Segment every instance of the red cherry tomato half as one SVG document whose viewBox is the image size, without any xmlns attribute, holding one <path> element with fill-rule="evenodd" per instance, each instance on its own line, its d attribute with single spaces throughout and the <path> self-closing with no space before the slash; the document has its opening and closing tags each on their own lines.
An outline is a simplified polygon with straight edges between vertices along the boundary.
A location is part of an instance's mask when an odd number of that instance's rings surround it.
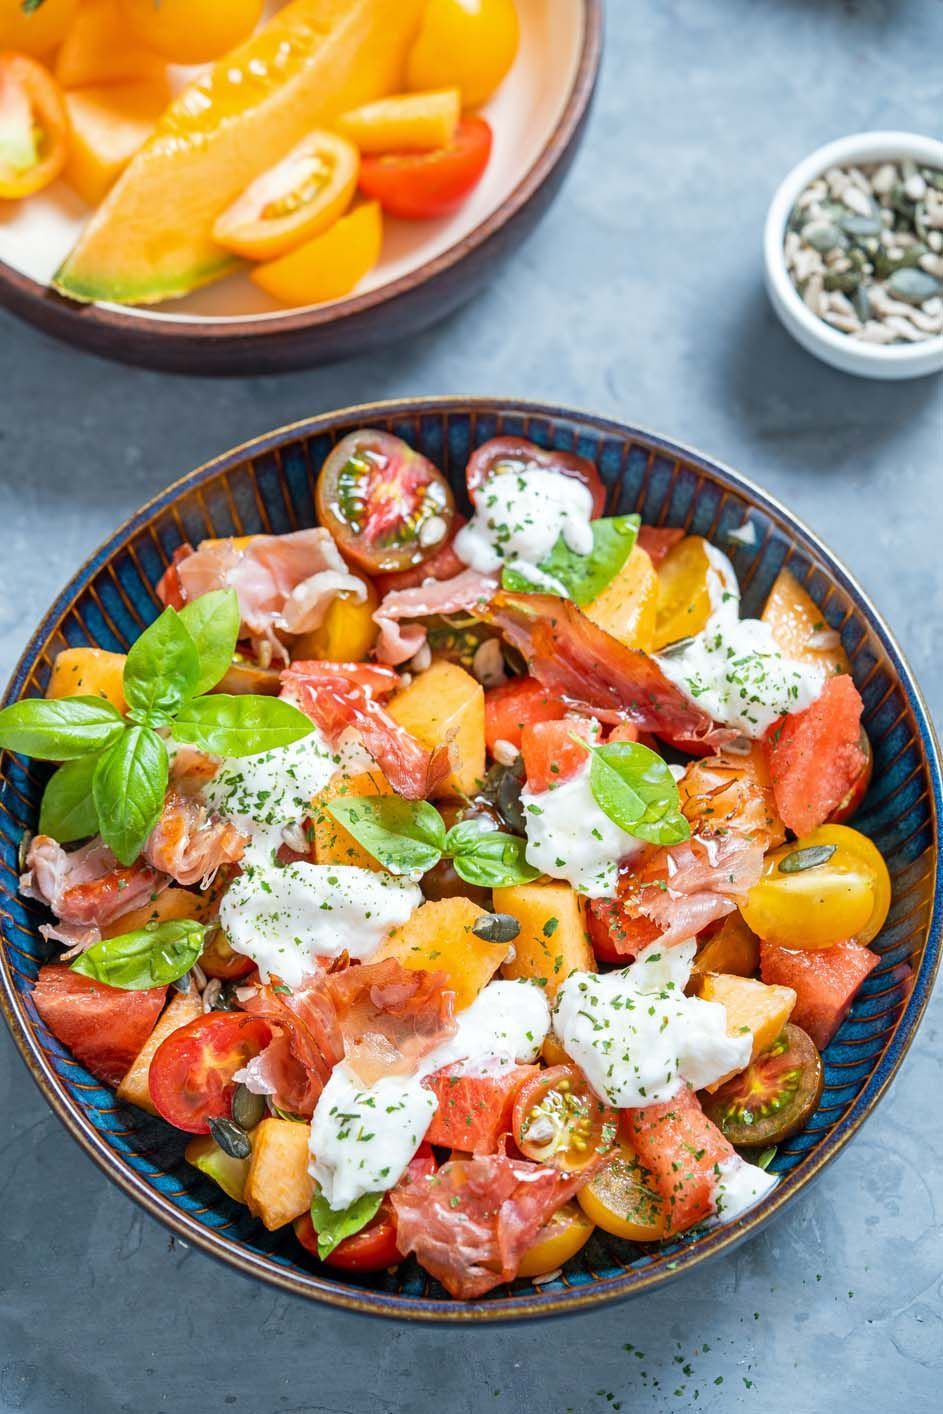
<svg viewBox="0 0 943 1414">
<path fill-rule="evenodd" d="M 374 429 L 351 433 L 334 447 L 321 469 L 316 488 L 316 505 L 319 522 L 331 532 L 344 556 L 367 573 L 402 571 L 424 563 L 451 539 L 454 501 L 450 486 L 435 466 L 397 437 Z"/>
<path fill-rule="evenodd" d="M 519 473 L 527 467 L 535 465 L 579 480 L 589 488 L 593 498 L 593 518 L 601 516 L 605 508 L 605 488 L 593 463 L 588 459 L 575 453 L 543 448 L 523 438 L 507 436 L 492 439 L 484 443 L 474 451 L 467 464 L 466 477 L 469 495 L 473 503 L 480 488 L 489 477 L 496 474 Z"/>
<path fill-rule="evenodd" d="M 524 1157 L 535 1162 L 546 1163 L 567 1172 L 577 1172 L 596 1160 L 597 1156 L 611 1151 L 617 1139 L 619 1114 L 597 1097 L 580 1069 L 572 1064 L 546 1068 L 522 1086 L 515 1101 L 513 1116 L 513 1138 Z"/>
<path fill-rule="evenodd" d="M 401 1259 L 396 1243 L 396 1223 L 390 1203 L 385 1199 L 376 1216 L 359 1232 L 343 1240 L 325 1261 L 327 1265 L 346 1271 L 370 1272 L 384 1269 L 399 1263 Z M 432 1147 L 424 1142 L 410 1162 L 401 1183 L 410 1183 L 432 1175 L 437 1167 Z M 318 1254 L 317 1234 L 314 1229 L 309 1214 L 305 1214 L 294 1223 L 294 1233 L 303 1246 L 317 1258 Z"/>
<path fill-rule="evenodd" d="M 260 1053 L 272 1038 L 271 1027 L 260 1018 L 236 1012 L 211 1012 L 172 1032 L 158 1048 L 150 1064 L 149 1087 L 152 1101 L 161 1117 L 177 1128 L 195 1134 L 209 1133 L 208 1118 L 229 1117 L 235 1085 L 232 1076 L 253 1057 Z"/>
<path fill-rule="evenodd" d="M 360 189 L 367 197 L 377 200 L 389 215 L 407 219 L 422 219 L 442 217 L 454 211 L 478 183 L 489 161 L 492 145 L 492 131 L 487 121 L 479 116 L 465 117 L 458 125 L 454 136 L 447 146 L 427 152 L 399 153 L 362 157 L 359 180 Z"/>
</svg>

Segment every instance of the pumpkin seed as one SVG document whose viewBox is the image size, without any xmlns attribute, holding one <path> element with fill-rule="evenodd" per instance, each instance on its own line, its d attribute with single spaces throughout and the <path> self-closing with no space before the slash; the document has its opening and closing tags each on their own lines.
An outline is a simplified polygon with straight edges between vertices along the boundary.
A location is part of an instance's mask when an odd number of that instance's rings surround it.
<svg viewBox="0 0 943 1414">
<path fill-rule="evenodd" d="M 232 1118 L 243 1130 L 248 1131 L 254 1128 L 264 1116 L 267 1108 L 263 1096 L 253 1092 L 244 1084 L 239 1084 L 233 1096 L 232 1105 Z"/>
<path fill-rule="evenodd" d="M 823 254 L 833 249 L 847 244 L 840 229 L 829 221 L 816 220 L 810 222 L 803 227 L 801 233 L 801 239 L 819 252 Z"/>
<path fill-rule="evenodd" d="M 221 986 L 212 1003 L 211 1009 L 215 1011 L 235 1011 L 240 1009 L 235 994 L 235 983 L 227 982 Z"/>
<path fill-rule="evenodd" d="M 235 1159 L 247 1159 L 253 1150 L 247 1133 L 239 1124 L 225 1117 L 210 1117 L 207 1121 L 210 1133 L 215 1142 L 226 1154 Z"/>
<path fill-rule="evenodd" d="M 860 272 L 852 270 L 841 272 L 829 272 L 824 279 L 824 288 L 828 291 L 840 291 L 846 293 L 852 292 L 858 288 L 862 277 Z"/>
<path fill-rule="evenodd" d="M 778 870 L 787 874 L 801 872 L 827 863 L 836 852 L 836 845 L 817 845 L 801 848 L 793 851 L 784 857 L 779 863 Z"/>
<path fill-rule="evenodd" d="M 506 913 L 486 913 L 477 919 L 472 928 L 473 934 L 486 941 L 500 943 L 509 943 L 519 936 L 521 930 L 519 921 L 511 915 Z"/>
<path fill-rule="evenodd" d="M 19 841 L 17 859 L 18 857 L 18 869 L 21 873 L 25 871 L 27 867 L 27 858 L 30 846 L 34 837 L 33 832 L 28 830 L 24 830 Z"/>
<path fill-rule="evenodd" d="M 887 282 L 889 290 L 896 296 L 911 304 L 918 305 L 940 293 L 943 288 L 940 283 L 924 270 L 917 268 L 903 268 L 892 273 Z"/>
<path fill-rule="evenodd" d="M 871 318 L 872 310 L 871 301 L 867 291 L 860 283 L 852 297 L 852 304 L 856 314 L 863 325 Z"/>
<path fill-rule="evenodd" d="M 876 237 L 881 235 L 882 225 L 880 218 L 853 213 L 840 219 L 839 224 L 845 234 L 857 240 L 869 237 Z"/>
</svg>

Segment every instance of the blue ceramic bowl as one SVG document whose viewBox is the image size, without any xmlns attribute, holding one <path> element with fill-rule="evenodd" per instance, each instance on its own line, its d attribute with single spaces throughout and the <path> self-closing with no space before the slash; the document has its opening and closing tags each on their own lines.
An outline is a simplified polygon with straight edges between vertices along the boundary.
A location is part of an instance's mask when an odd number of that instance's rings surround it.
<svg viewBox="0 0 943 1414">
<path fill-rule="evenodd" d="M 178 1235 L 239 1269 L 287 1290 L 354 1311 L 411 1319 L 480 1322 L 572 1312 L 658 1286 L 756 1231 L 796 1195 L 849 1140 L 880 1099 L 905 1055 L 928 999 L 940 956 L 943 890 L 935 883 L 942 795 L 939 749 L 920 693 L 893 637 L 852 577 L 811 532 L 759 488 L 692 451 L 611 421 L 549 407 L 497 401 L 443 398 L 394 402 L 347 409 L 284 428 L 228 453 L 173 485 L 138 512 L 83 567 L 45 615 L 17 667 L 4 701 L 43 692 L 55 654 L 65 646 L 93 644 L 122 651 L 159 609 L 153 586 L 180 541 L 261 531 L 281 532 L 313 524 L 313 489 L 318 470 L 333 444 L 351 430 L 371 425 L 400 435 L 446 470 L 463 500 L 463 471 L 471 448 L 494 435 L 518 435 L 594 458 L 609 489 L 609 512 L 640 511 L 646 522 L 676 526 L 707 536 L 731 554 L 743 588 L 746 612 L 757 613 L 784 563 L 808 589 L 844 642 L 866 705 L 865 722 L 875 750 L 874 784 L 855 824 L 874 837 L 890 867 L 895 895 L 887 926 L 874 945 L 882 957 L 825 1056 L 826 1086 L 821 1106 L 806 1129 L 780 1147 L 772 1166 L 783 1181 L 760 1207 L 728 1227 L 651 1251 L 596 1234 L 559 1278 L 538 1286 L 523 1279 L 474 1303 L 454 1302 L 411 1261 L 396 1274 L 357 1279 L 337 1274 L 305 1255 L 288 1229 L 272 1235 L 182 1160 L 183 1136 L 114 1098 L 46 1031 L 31 1001 L 31 985 L 48 951 L 37 930 L 42 910 L 17 896 L 17 850 L 24 830 L 35 829 L 44 772 L 15 757 L 3 757 L 0 793 L 0 906 L 4 938 L 0 1001 L 17 1045 L 44 1095 L 79 1143 L 117 1184 Z M 753 544 L 727 538 L 747 521 L 754 527 Z"/>
</svg>

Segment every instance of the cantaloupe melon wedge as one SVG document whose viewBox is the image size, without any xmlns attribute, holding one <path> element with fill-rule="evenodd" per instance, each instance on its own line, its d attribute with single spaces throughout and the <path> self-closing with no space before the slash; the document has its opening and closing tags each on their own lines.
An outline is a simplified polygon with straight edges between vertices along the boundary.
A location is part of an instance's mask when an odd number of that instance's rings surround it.
<svg viewBox="0 0 943 1414">
<path fill-rule="evenodd" d="M 357 105 L 401 88 L 406 55 L 421 18 L 424 0 L 291 0 L 259 33 L 216 64 L 207 76 L 183 92 L 170 106 L 150 141 L 139 151 L 90 222 L 52 282 L 60 292 L 81 300 L 147 304 L 183 295 L 229 271 L 236 262 L 211 241 L 213 221 L 256 176 L 276 163 L 312 128 Z"/>
</svg>

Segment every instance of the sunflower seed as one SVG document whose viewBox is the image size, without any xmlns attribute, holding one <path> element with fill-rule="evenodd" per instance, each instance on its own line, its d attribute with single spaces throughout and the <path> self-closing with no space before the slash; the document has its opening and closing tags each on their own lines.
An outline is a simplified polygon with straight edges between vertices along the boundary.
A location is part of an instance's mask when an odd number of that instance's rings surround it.
<svg viewBox="0 0 943 1414">
<path fill-rule="evenodd" d="M 842 195 L 842 199 L 847 208 L 863 218 L 871 218 L 876 226 L 880 224 L 874 214 L 872 202 L 869 196 L 860 191 L 856 186 L 849 182 Z"/>
<path fill-rule="evenodd" d="M 927 189 L 927 184 L 925 179 L 917 171 L 907 178 L 904 184 L 904 192 L 909 199 L 915 202 L 922 200 L 926 193 Z"/>
<path fill-rule="evenodd" d="M 885 325 L 906 342 L 920 342 L 930 336 L 917 328 L 910 320 L 901 316 L 893 315 L 885 319 Z"/>
</svg>

